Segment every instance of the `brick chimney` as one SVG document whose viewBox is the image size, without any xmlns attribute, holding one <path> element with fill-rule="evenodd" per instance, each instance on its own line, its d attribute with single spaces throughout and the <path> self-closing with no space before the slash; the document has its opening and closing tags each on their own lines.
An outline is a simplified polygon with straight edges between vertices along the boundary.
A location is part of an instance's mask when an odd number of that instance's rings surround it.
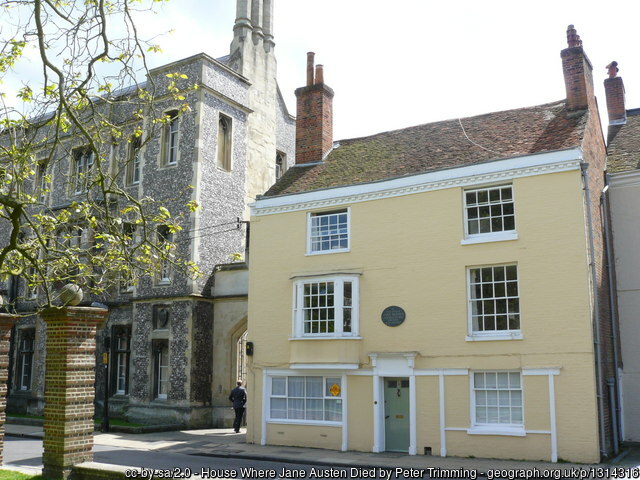
<svg viewBox="0 0 640 480">
<path fill-rule="evenodd" d="M 332 135 L 332 102 L 334 94 L 333 90 L 324 84 L 323 71 L 323 65 L 317 65 L 314 72 L 314 53 L 310 51 L 307 55 L 307 85 L 295 90 L 297 99 L 296 138 L 296 164 L 304 164 L 320 162 L 324 156 L 332 147 L 333 140 Z"/>
<path fill-rule="evenodd" d="M 626 123 L 625 90 L 622 78 L 617 76 L 618 71 L 617 62 L 613 61 L 606 67 L 608 70 L 609 78 L 605 79 L 604 83 L 609 123 L 613 125 Z"/>
<path fill-rule="evenodd" d="M 568 48 L 561 51 L 561 54 L 567 99 L 566 100 L 567 110 L 571 111 L 587 109 L 590 106 L 595 107 L 592 68 L 591 63 L 584 52 L 582 42 L 573 25 L 569 25 L 567 31 L 567 38 Z"/>
</svg>

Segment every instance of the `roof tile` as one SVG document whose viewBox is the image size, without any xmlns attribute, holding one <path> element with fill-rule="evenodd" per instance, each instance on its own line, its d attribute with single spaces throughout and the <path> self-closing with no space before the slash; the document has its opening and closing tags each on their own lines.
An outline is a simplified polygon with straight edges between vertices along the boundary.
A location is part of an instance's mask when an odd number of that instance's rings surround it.
<svg viewBox="0 0 640 480">
<path fill-rule="evenodd" d="M 608 173 L 617 173 L 636 169 L 640 168 L 640 109 L 627 110 L 627 123 L 623 125 L 609 126 L 607 152 L 608 155 L 607 168 Z"/>
<path fill-rule="evenodd" d="M 566 149 L 581 145 L 587 117 L 584 111 L 567 115 L 564 100 L 542 105 L 426 124 L 377 134 L 372 136 L 339 141 L 337 145 L 322 163 L 308 166 L 297 166 L 289 169 L 281 179 L 266 192 L 265 196 L 274 196 L 369 182 L 535 153 Z"/>
</svg>

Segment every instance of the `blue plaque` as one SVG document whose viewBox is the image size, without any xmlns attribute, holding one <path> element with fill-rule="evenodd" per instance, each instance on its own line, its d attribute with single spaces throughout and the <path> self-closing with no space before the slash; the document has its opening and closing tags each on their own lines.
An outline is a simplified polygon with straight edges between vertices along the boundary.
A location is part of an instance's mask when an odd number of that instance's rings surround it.
<svg viewBox="0 0 640 480">
<path fill-rule="evenodd" d="M 406 317 L 405 311 L 401 307 L 395 306 L 388 306 L 382 313 L 381 318 L 383 323 L 388 326 L 393 327 L 397 326 L 403 323 Z"/>
</svg>

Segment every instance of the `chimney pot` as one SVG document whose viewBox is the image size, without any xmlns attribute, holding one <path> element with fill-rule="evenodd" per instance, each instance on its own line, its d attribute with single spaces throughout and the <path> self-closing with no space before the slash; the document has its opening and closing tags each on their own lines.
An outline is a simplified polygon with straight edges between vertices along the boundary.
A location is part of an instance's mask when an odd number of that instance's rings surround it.
<svg viewBox="0 0 640 480">
<path fill-rule="evenodd" d="M 608 71 L 609 78 L 614 78 L 616 77 L 619 70 L 617 67 L 618 63 L 615 61 L 613 61 L 608 65 L 605 67 L 609 70 Z"/>
<path fill-rule="evenodd" d="M 569 25 L 567 29 L 567 41 L 569 48 L 578 47 L 582 46 L 582 42 L 579 35 L 578 35 L 576 30 L 573 25 Z"/>
<path fill-rule="evenodd" d="M 314 84 L 314 59 L 315 53 L 313 52 L 308 52 L 307 55 L 307 81 L 306 86 L 310 86 Z"/>
<path fill-rule="evenodd" d="M 319 64 L 317 66 L 316 64 L 315 77 L 315 84 L 322 84 L 324 83 L 323 70 L 323 65 Z"/>
</svg>

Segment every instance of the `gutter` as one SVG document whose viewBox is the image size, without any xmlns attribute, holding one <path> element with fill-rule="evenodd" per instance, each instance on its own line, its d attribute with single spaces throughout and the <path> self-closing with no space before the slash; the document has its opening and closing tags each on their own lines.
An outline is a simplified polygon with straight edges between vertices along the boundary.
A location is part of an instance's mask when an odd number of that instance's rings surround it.
<svg viewBox="0 0 640 480">
<path fill-rule="evenodd" d="M 596 374 L 596 380 L 598 407 L 600 443 L 600 453 L 602 457 L 607 457 L 606 446 L 606 436 L 604 422 L 604 401 L 602 389 L 602 369 L 600 341 L 600 321 L 598 291 L 597 275 L 595 261 L 595 251 L 593 231 L 593 221 L 591 211 L 591 204 L 589 184 L 587 173 L 589 164 L 584 162 L 580 163 L 583 180 L 583 189 L 585 193 L 587 215 L 589 238 L 589 264 L 592 276 L 593 294 L 593 320 Z"/>
</svg>

